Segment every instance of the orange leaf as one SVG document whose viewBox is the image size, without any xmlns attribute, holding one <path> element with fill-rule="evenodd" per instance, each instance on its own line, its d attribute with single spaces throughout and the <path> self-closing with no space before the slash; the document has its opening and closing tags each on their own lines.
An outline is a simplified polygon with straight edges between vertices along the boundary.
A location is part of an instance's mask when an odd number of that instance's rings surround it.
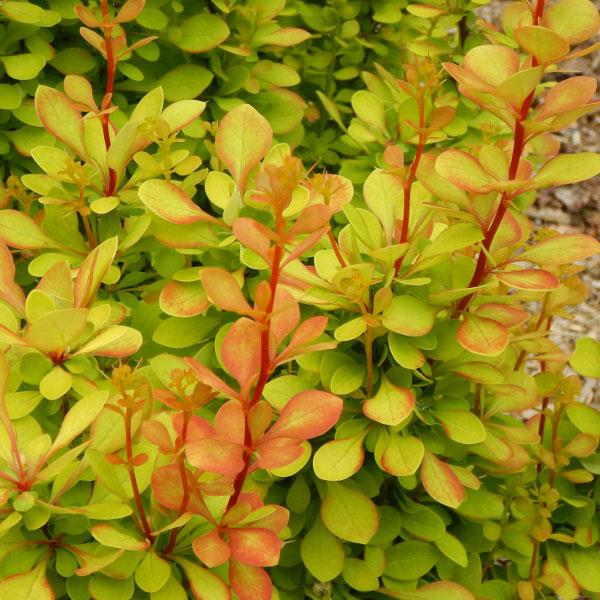
<svg viewBox="0 0 600 600">
<path fill-rule="evenodd" d="M 266 434 L 264 440 L 279 437 L 287 437 L 300 440 L 304 440 L 319 436 L 326 432 L 336 423 L 340 416 L 343 408 L 343 402 L 339 397 L 326 392 L 314 390 L 306 390 L 295 395 L 287 402 L 280 414 L 279 418 Z"/>
<path fill-rule="evenodd" d="M 15 267 L 11 252 L 4 243 L 0 242 L 0 299 L 5 301 L 17 311 L 20 315 L 24 315 L 25 305 L 25 296 L 23 290 L 14 281 L 15 271 Z"/>
<path fill-rule="evenodd" d="M 183 488 L 180 471 L 178 465 L 174 464 L 160 467 L 152 472 L 151 483 L 152 491 L 159 504 L 167 508 L 174 510 L 179 510 L 181 506 L 183 498 Z M 211 518 L 208 510 L 201 495 L 193 485 L 194 481 L 190 473 L 186 471 L 186 475 L 192 489 L 186 509 L 189 512 L 201 515 L 208 519 Z"/>
<path fill-rule="evenodd" d="M 234 476 L 241 472 L 244 467 L 243 452 L 243 446 L 239 444 L 216 438 L 205 438 L 191 442 L 187 446 L 186 455 L 191 465 L 203 471 L 214 473 L 219 473 L 225 475 Z"/>
<path fill-rule="evenodd" d="M 274 566 L 278 563 L 280 553 L 283 543 L 274 532 L 261 528 L 239 528 L 241 529 L 230 528 L 228 531 L 231 553 L 234 559 L 244 564 L 258 567 L 265 566 Z"/>
<path fill-rule="evenodd" d="M 529 318 L 529 313 L 523 309 L 517 306 L 507 304 L 495 303 L 488 303 L 477 307 L 475 311 L 476 315 L 499 321 L 507 327 L 512 327 L 520 325 Z"/>
<path fill-rule="evenodd" d="M 238 188 L 243 195 L 246 185 L 246 181 L 250 172 L 266 154 L 271 144 L 272 138 L 272 129 L 267 120 L 248 104 L 244 104 L 230 111 L 221 121 L 215 140 L 216 152 L 220 159 L 224 163 L 236 182 Z"/>
<path fill-rule="evenodd" d="M 482 81 L 491 86 L 496 86 L 518 71 L 520 63 L 519 55 L 513 50 L 505 46 L 488 44 L 475 47 L 468 51 L 464 58 L 463 67 L 473 73 Z"/>
<path fill-rule="evenodd" d="M 218 566 L 229 560 L 231 553 L 230 547 L 220 536 L 218 529 L 213 529 L 212 531 L 194 539 L 192 545 L 193 550 L 197 557 L 209 568 L 213 568 Z"/>
<path fill-rule="evenodd" d="M 547 271 L 539 269 L 525 269 L 517 271 L 508 271 L 494 272 L 498 279 L 507 286 L 519 289 L 539 291 L 549 291 L 557 288 L 560 283 L 557 277 L 551 273 Z"/>
<path fill-rule="evenodd" d="M 234 312 L 241 314 L 248 315 L 252 313 L 252 308 L 246 300 L 236 279 L 228 272 L 219 268 L 203 268 L 200 272 L 200 278 L 210 302 L 222 310 Z"/>
<path fill-rule="evenodd" d="M 233 225 L 233 233 L 242 245 L 253 251 L 270 264 L 269 250 L 271 245 L 272 232 L 269 228 L 253 219 L 245 217 L 237 218 Z"/>
<path fill-rule="evenodd" d="M 226 396 L 230 398 L 239 398 L 241 395 L 228 385 L 203 364 L 192 358 L 184 358 L 185 361 L 199 381 L 212 388 L 221 392 Z"/>
<path fill-rule="evenodd" d="M 214 428 L 220 438 L 226 441 L 237 444 L 243 444 L 245 436 L 246 419 L 241 403 L 235 400 L 230 400 L 221 406 L 215 416 Z"/>
<path fill-rule="evenodd" d="M 444 151 L 438 158 L 435 163 L 435 169 L 439 174 L 458 187 L 466 191 L 477 193 L 487 191 L 489 185 L 493 180 L 474 157 L 467 153 L 456 149 Z"/>
<path fill-rule="evenodd" d="M 199 282 L 189 282 L 171 281 L 162 289 L 159 299 L 159 304 L 162 311 L 171 316 L 180 317 L 192 317 L 203 313 L 207 310 L 209 303 L 204 290 Z"/>
<path fill-rule="evenodd" d="M 221 348 L 221 358 L 226 371 L 237 380 L 241 388 L 246 388 L 259 373 L 261 362 L 261 338 L 262 328 L 258 323 L 244 317 L 234 323 L 225 335 Z"/>
<path fill-rule="evenodd" d="M 200 221 L 206 221 L 218 224 L 218 220 L 199 208 L 182 188 L 166 180 L 151 179 L 146 181 L 139 187 L 138 194 L 144 205 L 153 213 L 162 219 L 174 224 L 186 225 Z"/>
<path fill-rule="evenodd" d="M 439 459 L 431 452 L 425 450 L 420 472 L 422 484 L 428 493 L 433 499 L 442 504 L 452 508 L 456 508 L 461 504 L 465 497 L 464 489 L 458 478 L 449 465 Z"/>
<path fill-rule="evenodd" d="M 292 295 L 283 288 L 279 288 L 276 293 L 271 321 L 270 332 L 275 348 L 277 348 L 281 343 L 297 326 L 300 320 L 300 310 L 298 302 L 294 299 Z"/>
<path fill-rule="evenodd" d="M 272 594 L 272 583 L 269 576 L 264 569 L 244 564 L 232 559 L 229 566 L 229 577 L 232 588 L 240 600 L 271 600 Z"/>
<path fill-rule="evenodd" d="M 553 116 L 560 115 L 584 105 L 591 101 L 596 90 L 597 84 L 595 77 L 583 76 L 575 76 L 558 83 L 547 92 L 545 97 L 545 101 L 535 119 L 541 120 Z"/>
<path fill-rule="evenodd" d="M 509 341 L 509 334 L 507 328 L 503 325 L 494 320 L 472 314 L 466 314 L 459 328 L 457 334 L 457 340 L 462 347 L 473 353 L 485 356 L 496 356 L 502 353 L 508 345 Z"/>
</svg>

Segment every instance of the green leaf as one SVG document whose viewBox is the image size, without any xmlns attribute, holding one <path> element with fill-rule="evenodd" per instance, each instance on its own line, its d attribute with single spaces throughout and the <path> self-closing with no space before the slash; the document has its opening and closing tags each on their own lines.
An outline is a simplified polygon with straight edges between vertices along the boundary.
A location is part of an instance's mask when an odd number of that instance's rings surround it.
<svg viewBox="0 0 600 600">
<path fill-rule="evenodd" d="M 484 442 L 487 434 L 484 426 L 477 416 L 470 412 L 458 410 L 436 410 L 434 414 L 441 424 L 449 438 L 458 443 L 465 444 L 475 444 Z"/>
<path fill-rule="evenodd" d="M 148 544 L 137 531 L 129 531 L 122 527 L 105 524 L 91 526 L 90 531 L 91 535 L 101 544 L 107 547 L 135 551 L 142 551 L 146 549 Z"/>
<path fill-rule="evenodd" d="M 481 229 L 470 223 L 456 223 L 446 228 L 428 245 L 424 248 L 420 254 L 420 260 L 443 254 L 449 254 L 466 247 L 471 246 L 482 240 L 484 236 Z"/>
<path fill-rule="evenodd" d="M 600 556 L 595 549 L 584 550 L 568 549 L 564 551 L 568 569 L 580 586 L 586 590 L 591 592 L 600 593 Z"/>
<path fill-rule="evenodd" d="M 154 552 L 147 552 L 135 572 L 135 582 L 143 591 L 151 593 L 159 591 L 168 581 L 171 575 L 171 569 L 169 563 L 160 557 Z"/>
<path fill-rule="evenodd" d="M 459 539 L 449 533 L 445 532 L 443 536 L 434 541 L 437 548 L 446 556 L 455 563 L 464 568 L 468 567 L 468 558 L 466 550 L 464 546 Z"/>
<path fill-rule="evenodd" d="M 364 183 L 363 192 L 366 204 L 374 215 L 378 218 L 382 226 L 387 244 L 392 244 L 394 240 L 394 236 L 396 220 L 396 215 L 400 213 L 399 205 L 403 192 L 403 186 L 402 182 L 399 178 L 380 169 L 377 169 L 372 172 Z M 363 91 L 358 93 L 371 94 Z"/>
<path fill-rule="evenodd" d="M 567 405 L 566 412 L 569 419 L 573 424 L 578 429 L 582 432 L 597 436 L 600 436 L 600 412 L 594 407 L 578 402 Z"/>
<path fill-rule="evenodd" d="M 318 580 L 322 582 L 330 581 L 336 578 L 342 571 L 345 559 L 343 548 L 338 539 L 333 535 L 329 531 L 317 516 L 313 526 L 306 534 L 302 540 L 300 547 L 301 556 L 305 566 L 312 575 Z"/>
<path fill-rule="evenodd" d="M 12 78 L 18 80 L 30 80 L 35 78 L 45 66 L 46 62 L 42 55 L 34 54 L 12 54 L 14 55 L 0 57 L 0 61 L 3 62 L 7 75 Z"/>
<path fill-rule="evenodd" d="M 362 443 L 368 431 L 365 431 L 355 436 L 331 441 L 324 444 L 318 449 L 313 458 L 313 468 L 315 473 L 319 479 L 329 481 L 340 481 L 348 478 L 355 474 L 361 468 L 364 458 Z"/>
<path fill-rule="evenodd" d="M 76 437 L 87 428 L 98 415 L 104 406 L 110 394 L 106 391 L 98 391 L 90 394 L 77 401 L 64 418 L 58 433 L 51 448 L 50 453 L 66 446 Z"/>
<path fill-rule="evenodd" d="M 599 252 L 600 252 L 600 242 L 595 239 L 591 236 L 582 234 L 562 234 L 546 239 L 527 249 L 516 258 L 520 260 L 532 262 L 539 264 L 556 265 L 567 264 L 590 257 Z"/>
<path fill-rule="evenodd" d="M 21 23 L 35 25 L 39 25 L 44 16 L 44 9 L 41 7 L 31 3 L 11 0 L 6 0 L 0 8 L 0 12 L 2 13 L 11 20 Z"/>
<path fill-rule="evenodd" d="M 439 554 L 431 544 L 419 541 L 408 541 L 394 545 L 386 550 L 386 556 L 387 562 L 384 573 L 389 576 L 404 581 L 410 581 L 418 579 L 430 571 L 434 566 L 439 558 Z"/>
<path fill-rule="evenodd" d="M 600 154 L 589 152 L 583 152 L 572 154 L 561 154 L 550 160 L 542 167 L 535 177 L 533 181 L 536 188 L 570 184 L 586 180 L 592 178 L 600 173 Z"/>
<path fill-rule="evenodd" d="M 208 13 L 199 13 L 181 22 L 177 28 L 173 30 L 170 36 L 172 40 L 178 47 L 187 52 L 194 53 L 206 52 L 217 46 L 226 40 L 230 33 L 227 24 L 218 16 Z"/>
<path fill-rule="evenodd" d="M 406 369 L 412 370 L 421 368 L 425 362 L 425 357 L 421 350 L 412 344 L 407 337 L 391 332 L 388 335 L 388 342 L 391 353 L 394 359 L 398 364 Z"/>
<path fill-rule="evenodd" d="M 55 366 L 51 371 L 44 376 L 39 385 L 39 389 L 44 398 L 51 400 L 55 400 L 61 397 L 68 392 L 72 384 L 72 375 L 59 366 Z"/>
<path fill-rule="evenodd" d="M 214 328 L 219 321 L 214 318 L 198 316 L 199 317 L 183 318 L 173 317 L 163 320 L 152 336 L 153 341 L 164 346 L 171 348 L 185 348 L 204 340 Z"/>
<path fill-rule="evenodd" d="M 75 307 L 86 307 L 90 305 L 95 298 L 99 285 L 106 275 L 116 255 L 118 243 L 118 239 L 116 236 L 106 240 L 99 245 L 85 258 L 80 267 L 75 280 L 74 289 L 74 303 Z"/>
<path fill-rule="evenodd" d="M 367 544 L 378 529 L 379 517 L 376 505 L 363 493 L 338 483 L 327 483 L 327 493 L 321 505 L 321 519 L 330 532 L 343 540 L 363 544 Z"/>
<path fill-rule="evenodd" d="M 181 101 L 195 98 L 201 94 L 210 84 L 213 78 L 213 74 L 208 69 L 196 64 L 187 63 L 180 65 L 169 71 L 162 76 L 157 83 L 163 90 L 165 99 L 171 102 Z"/>
<path fill-rule="evenodd" d="M 38 249 L 55 247 L 56 245 L 50 238 L 46 236 L 35 222 L 25 214 L 15 210 L 7 209 L 0 211 L 0 239 L 4 241 L 7 245 L 22 249 Z"/>
<path fill-rule="evenodd" d="M 342 574 L 343 579 L 352 589 L 363 592 L 373 591 L 379 589 L 379 582 L 378 578 L 371 570 L 369 566 L 365 561 L 351 557 L 346 558 Z"/>
<path fill-rule="evenodd" d="M 415 590 L 410 591 L 384 590 L 385 594 L 402 600 L 476 600 L 475 596 L 468 590 L 464 587 L 457 583 L 446 581 L 439 581 L 421 587 Z"/>
<path fill-rule="evenodd" d="M 23 94 L 21 87 L 17 84 L 11 85 L 3 83 L 4 84 L 0 84 L 0 109 L 8 110 L 12 110 L 17 108 L 21 105 Z"/>
<path fill-rule="evenodd" d="M 85 331 L 87 323 L 88 310 L 81 308 L 69 308 L 52 311 L 41 316 L 29 326 L 24 337 L 25 341 L 30 345 L 42 352 L 64 352 Z"/>
<path fill-rule="evenodd" d="M 382 324 L 389 330 L 410 337 L 416 337 L 424 335 L 430 332 L 433 327 L 435 320 L 435 309 L 426 304 L 417 298 L 407 295 L 402 296 L 396 296 L 388 307 L 383 311 L 382 318 Z"/>
<path fill-rule="evenodd" d="M 340 325 L 334 332 L 335 339 L 339 341 L 349 341 L 357 338 L 365 332 L 367 328 L 367 324 L 362 317 L 357 317 Z"/>
<path fill-rule="evenodd" d="M 118 579 L 99 573 L 94 573 L 90 579 L 89 588 L 90 595 L 96 600 L 128 600 L 132 597 L 134 590 L 134 584 L 133 577 L 126 577 L 122 579 Z"/>
<path fill-rule="evenodd" d="M 591 338 L 584 337 L 577 340 L 575 350 L 571 356 L 569 363 L 579 374 L 588 377 L 600 378 L 600 342 Z"/>
</svg>

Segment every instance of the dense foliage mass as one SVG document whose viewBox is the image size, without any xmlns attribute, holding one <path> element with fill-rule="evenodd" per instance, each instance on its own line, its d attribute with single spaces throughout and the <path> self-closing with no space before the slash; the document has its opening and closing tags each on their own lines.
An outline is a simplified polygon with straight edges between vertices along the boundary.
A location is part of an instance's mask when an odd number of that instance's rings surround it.
<svg viewBox="0 0 600 600">
<path fill-rule="evenodd" d="M 595 79 L 561 70 L 561 62 L 593 52 L 600 16 L 591 0 L 562 0 L 507 3 L 499 28 L 476 18 L 477 1 L 433 0 L 427 5 L 393 0 L 330 0 L 314 3 L 291 0 L 134 0 L 80 4 L 75 0 L 0 0 L 0 147 L 3 187 L 0 208 L 0 599 L 294 600 L 317 599 L 490 600 L 599 597 L 600 412 L 581 394 L 582 376 L 600 378 L 600 343 L 580 338 L 572 354 L 549 339 L 552 320 L 587 298 L 579 262 L 600 250 L 592 236 L 534 229 L 525 213 L 539 189 L 578 182 L 600 174 L 599 153 L 562 154 L 555 134 L 597 108 Z"/>
</svg>

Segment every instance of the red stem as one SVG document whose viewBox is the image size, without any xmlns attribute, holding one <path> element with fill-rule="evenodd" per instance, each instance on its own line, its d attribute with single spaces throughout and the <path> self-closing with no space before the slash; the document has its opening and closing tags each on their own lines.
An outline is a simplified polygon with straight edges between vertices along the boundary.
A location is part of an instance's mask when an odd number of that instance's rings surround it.
<svg viewBox="0 0 600 600">
<path fill-rule="evenodd" d="M 154 539 L 147 519 L 135 473 L 135 468 L 133 462 L 133 448 L 131 422 L 132 420 L 132 408 L 127 408 L 124 415 L 125 429 L 125 446 L 127 462 L 126 464 L 134 496 L 134 498 L 145 537 L 152 542 Z"/>
<path fill-rule="evenodd" d="M 348 265 L 347 264 L 342 255 L 339 246 L 331 229 L 329 229 L 328 233 L 328 237 L 332 246 L 332 248 L 341 267 L 344 268 Z"/>
<path fill-rule="evenodd" d="M 474 274 L 468 287 L 477 287 L 487 274 L 487 257 L 496 234 L 509 206 L 513 196 L 504 190 L 501 196 L 499 207 L 485 235 L 483 243 L 483 249 L 479 254 Z M 509 170 L 508 179 L 512 181 L 516 178 L 519 164 L 525 145 L 525 132 L 523 124 L 527 117 L 535 94 L 535 89 L 524 101 L 519 112 L 515 125 L 513 150 Z M 474 295 L 473 292 L 460 301 L 454 312 L 455 317 L 467 308 Z M 534 17 L 534 24 L 538 23 L 543 11 L 545 0 L 538 0 Z M 532 62 L 534 68 L 538 63 L 534 56 Z"/>
<path fill-rule="evenodd" d="M 116 66 L 112 41 L 112 23 L 111 25 L 108 9 L 108 0 L 102 0 L 101 4 L 101 8 L 103 16 L 103 31 L 106 50 L 107 70 L 107 78 L 105 94 L 101 105 L 102 110 L 106 110 L 110 108 L 112 99 Z M 106 112 L 102 117 L 102 127 L 104 140 L 107 151 L 111 146 L 110 134 L 110 116 Z M 109 196 L 114 194 L 116 187 L 116 173 L 113 169 L 109 168 L 109 179 L 108 186 L 104 188 L 104 193 Z"/>
<path fill-rule="evenodd" d="M 400 241 L 401 244 L 408 241 L 410 213 L 411 193 L 416 174 L 424 150 L 427 134 L 423 131 L 425 124 L 425 104 L 424 95 L 419 96 L 419 139 L 416 153 L 410 169 L 408 177 L 403 186 L 403 217 Z M 395 261 L 394 277 L 397 277 L 404 258 L 403 255 Z"/>
<path fill-rule="evenodd" d="M 234 492 L 228 502 L 226 511 L 237 503 L 250 468 L 251 460 L 251 447 L 252 441 L 247 419 L 248 412 L 260 399 L 265 386 L 271 373 L 270 352 L 270 318 L 273 311 L 276 291 L 279 279 L 283 249 L 278 241 L 274 250 L 272 268 L 270 279 L 270 296 L 266 311 L 264 327 L 261 333 L 261 362 L 258 380 L 251 399 L 245 406 L 246 418 L 244 441 L 244 467 L 236 477 L 234 481 Z M 280 235 L 285 225 L 280 216 L 277 220 L 277 230 Z"/>
<path fill-rule="evenodd" d="M 189 424 L 191 416 L 191 413 L 184 411 L 183 416 L 182 434 L 178 444 L 178 463 L 179 473 L 181 481 L 183 494 L 181 503 L 178 512 L 179 517 L 186 511 L 189 501 L 190 495 L 190 491 L 183 451 L 186 443 Z M 165 551 L 166 556 L 171 556 L 176 544 L 177 538 L 181 528 L 175 528 L 171 533 L 168 545 Z"/>
</svg>

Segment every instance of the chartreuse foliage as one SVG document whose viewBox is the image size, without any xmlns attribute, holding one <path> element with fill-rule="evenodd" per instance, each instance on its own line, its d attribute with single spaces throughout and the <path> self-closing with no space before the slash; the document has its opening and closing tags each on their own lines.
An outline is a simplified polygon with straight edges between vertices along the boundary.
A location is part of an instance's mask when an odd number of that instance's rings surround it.
<svg viewBox="0 0 600 600">
<path fill-rule="evenodd" d="M 508 4 L 499 29 L 473 23 L 472 3 L 224 1 L 91 3 L 51 0 L 46 4 L 5 0 L 1 57 L 7 81 L 0 84 L 3 154 L 9 159 L 0 228 L 0 598 L 95 600 L 295 600 L 310 599 L 494 600 L 596 597 L 600 592 L 599 535 L 600 413 L 581 393 L 581 376 L 600 378 L 599 341 L 581 337 L 571 354 L 549 338 L 552 321 L 586 298 L 579 262 L 599 251 L 600 243 L 590 236 L 533 229 L 525 213 L 537 190 L 581 181 L 600 174 L 600 154 L 561 154 L 556 133 L 597 107 L 594 78 L 575 75 L 551 82 L 561 62 L 595 50 L 587 42 L 600 26 L 598 11 L 589 0 Z"/>
</svg>

